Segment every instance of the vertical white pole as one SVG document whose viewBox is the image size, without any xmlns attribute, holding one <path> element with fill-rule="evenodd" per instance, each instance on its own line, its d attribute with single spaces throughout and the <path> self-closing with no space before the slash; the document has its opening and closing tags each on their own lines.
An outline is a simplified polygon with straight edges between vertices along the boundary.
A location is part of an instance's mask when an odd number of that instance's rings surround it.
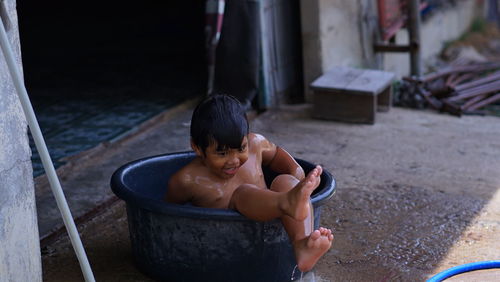
<svg viewBox="0 0 500 282">
<path fill-rule="evenodd" d="M 70 211 L 68 206 L 49 154 L 30 101 L 22 78 L 19 70 L 16 64 L 14 55 L 9 43 L 6 31 L 2 20 L 0 20 L 0 46 L 3 52 L 10 73 L 12 78 L 31 132 L 37 149 L 39 153 L 53 193 L 54 195 L 72 244 L 80 264 L 86 282 L 94 282 L 95 280 L 88 260 Z"/>
</svg>

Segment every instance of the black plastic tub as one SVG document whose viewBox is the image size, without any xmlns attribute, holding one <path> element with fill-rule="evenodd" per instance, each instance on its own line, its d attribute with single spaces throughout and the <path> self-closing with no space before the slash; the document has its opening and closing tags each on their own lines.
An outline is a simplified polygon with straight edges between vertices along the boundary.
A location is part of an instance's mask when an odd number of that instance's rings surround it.
<svg viewBox="0 0 500 282">
<path fill-rule="evenodd" d="M 111 187 L 114 193 L 126 202 L 128 222 L 133 256 L 138 268 L 152 278 L 163 281 L 288 281 L 300 275 L 300 271 L 294 271 L 296 264 L 292 248 L 287 235 L 280 221 L 260 222 L 253 221 L 232 210 L 201 208 L 188 205 L 179 205 L 166 203 L 162 199 L 166 191 L 167 183 L 170 176 L 194 158 L 194 152 L 182 152 L 146 158 L 129 163 L 119 168 L 112 176 Z M 320 218 L 321 207 L 335 192 L 335 181 L 329 172 L 324 171 L 321 177 L 321 182 L 311 198 L 314 208 L 315 225 L 317 229 Z M 306 172 L 314 168 L 313 164 L 303 160 L 296 159 Z M 274 176 L 272 172 L 264 170 L 266 182 L 270 183 Z"/>
</svg>

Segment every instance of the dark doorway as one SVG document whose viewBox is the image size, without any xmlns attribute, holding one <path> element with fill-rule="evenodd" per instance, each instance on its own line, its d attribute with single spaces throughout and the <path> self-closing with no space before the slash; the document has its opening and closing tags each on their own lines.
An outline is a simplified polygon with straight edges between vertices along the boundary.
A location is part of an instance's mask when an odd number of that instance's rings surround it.
<svg viewBox="0 0 500 282">
<path fill-rule="evenodd" d="M 118 138 L 137 125 L 170 107 L 198 95 L 203 95 L 206 90 L 206 65 L 204 43 L 204 1 L 137 1 L 130 3 L 114 1 L 18 1 L 17 5 L 25 81 L 29 93 L 52 157 L 57 166 L 64 163 L 63 158 L 89 149 L 102 142 Z M 43 173 L 36 151 L 33 149 L 34 176 Z"/>
</svg>

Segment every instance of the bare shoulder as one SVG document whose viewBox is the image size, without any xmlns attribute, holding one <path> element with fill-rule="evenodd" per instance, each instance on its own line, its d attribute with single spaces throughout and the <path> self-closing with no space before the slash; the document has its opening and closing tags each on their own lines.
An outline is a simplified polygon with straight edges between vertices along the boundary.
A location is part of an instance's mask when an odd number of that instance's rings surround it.
<svg viewBox="0 0 500 282">
<path fill-rule="evenodd" d="M 275 145 L 262 135 L 257 133 L 249 133 L 248 135 L 248 139 L 251 146 L 254 146 L 260 149 L 262 149 L 264 150 L 274 146 Z"/>
<path fill-rule="evenodd" d="M 190 181 L 189 177 L 189 173 L 190 169 L 189 170 L 189 165 L 186 165 L 186 166 L 182 168 L 172 175 L 169 180 L 169 188 L 176 189 L 180 189 L 184 187 L 184 186 L 188 186 Z"/>
<path fill-rule="evenodd" d="M 262 160 L 263 164 L 267 164 L 271 161 L 274 156 L 276 152 L 276 145 L 263 136 L 263 135 L 255 133 L 249 133 L 248 137 L 250 145 L 253 151 L 254 150 L 256 154 L 262 156 Z"/>
<path fill-rule="evenodd" d="M 193 175 L 196 171 L 196 164 L 194 160 L 179 170 L 170 177 L 168 184 L 167 192 L 164 199 L 168 202 L 182 204 L 191 201 L 193 194 L 193 188 L 194 184 Z"/>
</svg>

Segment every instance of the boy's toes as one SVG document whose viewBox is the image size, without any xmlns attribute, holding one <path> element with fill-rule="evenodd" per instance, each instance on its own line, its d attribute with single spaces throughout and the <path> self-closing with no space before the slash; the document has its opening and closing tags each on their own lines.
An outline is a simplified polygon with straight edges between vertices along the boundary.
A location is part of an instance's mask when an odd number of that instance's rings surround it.
<svg viewBox="0 0 500 282">
<path fill-rule="evenodd" d="M 314 169 L 309 172 L 306 176 L 307 179 L 311 179 L 316 178 L 320 175 L 322 171 L 320 166 L 316 166 Z"/>
<path fill-rule="evenodd" d="M 327 228 L 321 227 L 320 226 L 319 230 L 321 234 L 321 236 L 329 236 L 327 235 L 331 234 L 331 230 Z"/>
<path fill-rule="evenodd" d="M 326 231 L 325 235 L 327 236 L 332 234 L 332 233 L 331 229 L 326 229 Z"/>
<path fill-rule="evenodd" d="M 321 166 L 317 165 L 316 167 L 318 170 L 318 171 L 317 175 L 320 176 L 322 174 L 323 170 Z"/>
<path fill-rule="evenodd" d="M 326 231 L 325 235 L 331 243 L 331 241 L 332 241 L 334 237 L 332 233 L 331 229 L 327 229 L 327 233 Z"/>
<path fill-rule="evenodd" d="M 318 230 L 313 231 L 310 235 L 310 239 L 314 241 L 320 238 L 321 236 L 321 232 Z"/>
<path fill-rule="evenodd" d="M 313 174 L 315 177 L 319 177 L 322 173 L 322 167 L 318 165 L 313 169 Z"/>
</svg>

